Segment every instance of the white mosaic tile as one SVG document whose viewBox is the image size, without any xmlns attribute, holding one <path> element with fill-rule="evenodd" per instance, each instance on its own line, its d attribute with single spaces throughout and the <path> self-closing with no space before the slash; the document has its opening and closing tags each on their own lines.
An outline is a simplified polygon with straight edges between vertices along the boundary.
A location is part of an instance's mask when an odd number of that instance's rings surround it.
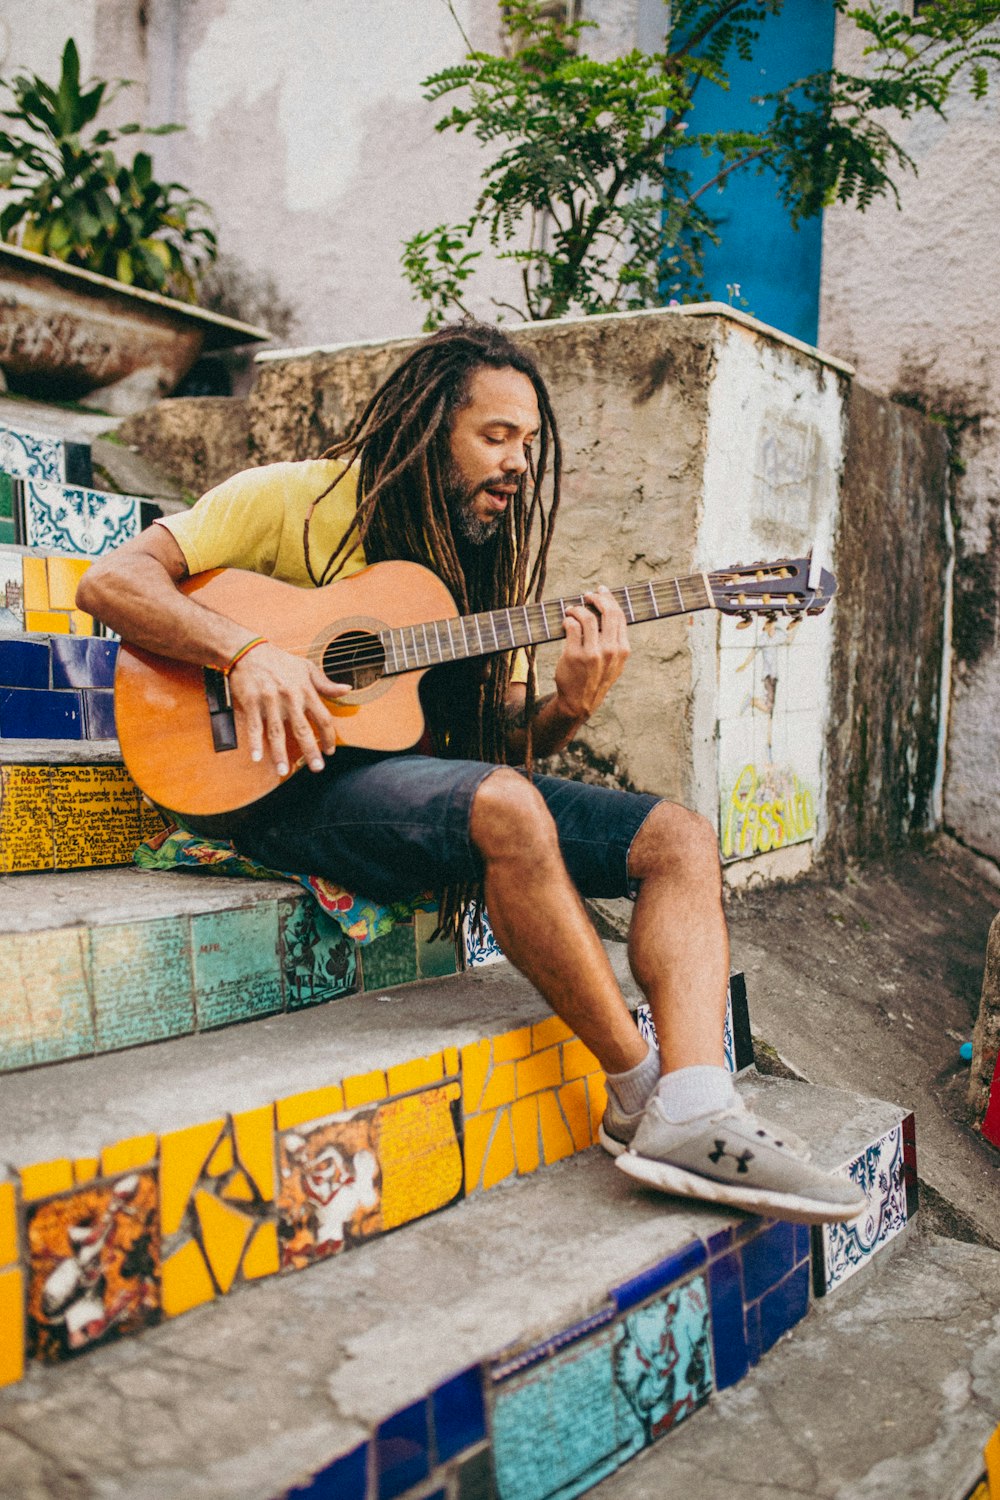
<svg viewBox="0 0 1000 1500">
<path fill-rule="evenodd" d="M 496 940 L 489 924 L 487 914 L 483 911 L 481 922 L 481 935 L 477 934 L 474 923 L 476 904 L 472 902 L 463 921 L 463 944 L 465 964 L 466 969 L 502 961 L 504 956 Z"/>
<path fill-rule="evenodd" d="M 898 1125 L 864 1150 L 856 1159 L 842 1170 L 867 1193 L 868 1205 L 865 1214 L 850 1224 L 823 1225 L 821 1230 L 823 1292 L 827 1293 L 843 1283 L 863 1267 L 883 1246 L 906 1226 L 907 1218 L 902 1133 L 902 1126 Z"/>
<path fill-rule="evenodd" d="M 26 479 L 24 483 L 24 504 L 27 545 L 75 555 L 98 556 L 115 548 L 140 531 L 140 500 L 132 496 L 109 494 L 81 487 Z"/>
<path fill-rule="evenodd" d="M 0 633 L 19 632 L 24 629 L 22 556 L 18 553 L 0 550 Z"/>
<path fill-rule="evenodd" d="M 0 471 L 23 478 L 60 482 L 65 479 L 65 445 L 61 439 L 46 435 L 35 434 L 5 426 L 0 426 Z"/>
</svg>

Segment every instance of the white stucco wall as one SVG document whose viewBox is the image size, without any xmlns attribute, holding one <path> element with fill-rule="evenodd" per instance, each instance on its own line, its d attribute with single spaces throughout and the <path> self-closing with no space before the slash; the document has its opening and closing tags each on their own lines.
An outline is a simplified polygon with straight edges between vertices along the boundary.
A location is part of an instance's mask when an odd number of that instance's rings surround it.
<svg viewBox="0 0 1000 1500">
<path fill-rule="evenodd" d="M 1000 277 L 1000 67 L 991 68 L 991 95 L 982 103 L 957 93 L 944 122 L 928 112 L 909 123 L 885 122 L 915 160 L 919 175 L 900 177 L 901 210 L 890 200 L 874 204 L 864 215 L 843 207 L 827 210 L 824 223 L 820 346 L 854 363 L 863 382 L 881 392 L 917 398 L 926 407 L 967 421 L 960 448 L 965 471 L 957 481 L 959 563 L 957 577 L 958 643 L 961 647 L 962 558 L 995 559 L 1000 537 L 1000 349 L 995 330 Z M 956 660 L 944 782 L 944 818 L 966 843 L 1000 859 L 1000 646 L 1000 569 L 994 565 L 988 600 L 982 653 L 973 661 Z M 837 65 L 853 69 L 864 66 L 856 32 L 840 19 L 837 34 Z"/>
</svg>

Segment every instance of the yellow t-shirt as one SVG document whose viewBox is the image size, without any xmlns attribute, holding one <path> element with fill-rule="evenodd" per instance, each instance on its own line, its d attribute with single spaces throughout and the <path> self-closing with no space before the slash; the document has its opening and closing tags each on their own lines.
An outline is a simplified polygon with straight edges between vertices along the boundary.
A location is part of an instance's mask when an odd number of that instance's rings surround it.
<svg viewBox="0 0 1000 1500">
<path fill-rule="evenodd" d="M 356 511 L 356 472 L 335 461 L 321 459 L 274 464 L 238 473 L 206 493 L 190 510 L 173 514 L 158 521 L 174 536 L 191 574 L 221 567 L 244 569 L 302 587 L 312 587 L 305 560 L 303 530 L 310 504 L 343 472 L 343 478 L 316 507 L 310 525 L 310 559 L 318 577 L 343 536 Z M 357 544 L 336 576 L 344 578 L 367 566 L 363 546 Z M 527 682 L 527 657 L 523 651 L 516 652 L 511 682 Z"/>
</svg>

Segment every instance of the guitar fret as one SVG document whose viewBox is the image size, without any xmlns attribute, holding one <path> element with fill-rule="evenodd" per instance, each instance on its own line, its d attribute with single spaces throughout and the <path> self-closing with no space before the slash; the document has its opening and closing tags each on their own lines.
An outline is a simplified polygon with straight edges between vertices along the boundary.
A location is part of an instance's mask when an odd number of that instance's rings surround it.
<svg viewBox="0 0 1000 1500">
<path fill-rule="evenodd" d="M 676 578 L 673 581 L 677 595 L 680 611 L 684 612 L 685 606 L 684 599 L 680 584 L 680 580 Z"/>
<path fill-rule="evenodd" d="M 419 647 L 416 635 L 415 626 L 409 627 L 413 646 L 414 663 L 415 667 L 420 665 Z"/>
<path fill-rule="evenodd" d="M 506 618 L 509 637 L 509 647 L 512 649 L 515 643 L 514 634 L 514 628 L 509 607 L 503 611 Z"/>
<path fill-rule="evenodd" d="M 495 612 L 491 612 L 488 617 L 492 629 L 494 641 L 494 647 L 498 650 L 500 649 L 496 626 Z"/>
<path fill-rule="evenodd" d="M 421 626 L 424 640 L 424 647 L 428 665 L 430 665 L 432 659 L 429 641 L 427 633 L 427 626 L 425 622 Z"/>
<path fill-rule="evenodd" d="M 486 652 L 483 642 L 480 620 L 480 615 L 474 616 L 480 653 Z"/>
<path fill-rule="evenodd" d="M 635 613 L 632 605 L 630 589 L 627 586 L 623 591 L 623 600 L 628 619 L 629 624 L 635 624 Z"/>
<path fill-rule="evenodd" d="M 646 582 L 646 588 L 649 595 L 651 610 L 652 608 L 652 618 L 659 618 L 660 612 L 657 605 L 652 579 Z"/>
</svg>

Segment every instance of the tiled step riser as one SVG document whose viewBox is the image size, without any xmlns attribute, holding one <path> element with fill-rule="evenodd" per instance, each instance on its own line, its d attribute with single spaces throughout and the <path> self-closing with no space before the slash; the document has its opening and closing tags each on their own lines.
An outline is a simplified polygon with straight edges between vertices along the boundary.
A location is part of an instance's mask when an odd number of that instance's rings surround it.
<svg viewBox="0 0 1000 1500">
<path fill-rule="evenodd" d="M 3 746 L 5 740 L 107 741 L 115 738 L 113 685 L 118 643 L 89 636 L 84 638 L 63 634 L 0 639 L 0 749 L 6 749 L 8 759 L 16 759 L 17 745 Z"/>
<path fill-rule="evenodd" d="M 92 617 L 75 608 L 76 587 L 93 560 L 85 557 L 58 555 L 45 551 L 30 552 L 22 548 L 0 546 L 0 644 L 12 636 L 15 641 L 24 633 L 55 635 L 92 636 L 96 629 Z"/>
<path fill-rule="evenodd" d="M 0 471 L 10 476 L 89 487 L 93 481 L 89 443 L 71 441 L 0 424 Z"/>
<path fill-rule="evenodd" d="M 122 766 L 113 764 L 14 764 L 0 764 L 0 873 L 50 872 L 130 864 L 139 843 L 162 829 L 162 820 L 143 800 L 139 791 Z M 6 1065 L 4 1045 L 0 1040 L 0 1072 Z M 40 951 L 35 954 L 39 973 L 45 968 Z M 0 952 L 6 938 L 0 934 Z"/>
<path fill-rule="evenodd" d="M 137 496 L 115 494 L 52 480 L 16 477 L 6 474 L 0 484 L 0 542 L 20 544 L 35 549 L 47 549 L 66 555 L 96 557 L 117 548 L 162 515 L 160 505 Z"/>
</svg>

